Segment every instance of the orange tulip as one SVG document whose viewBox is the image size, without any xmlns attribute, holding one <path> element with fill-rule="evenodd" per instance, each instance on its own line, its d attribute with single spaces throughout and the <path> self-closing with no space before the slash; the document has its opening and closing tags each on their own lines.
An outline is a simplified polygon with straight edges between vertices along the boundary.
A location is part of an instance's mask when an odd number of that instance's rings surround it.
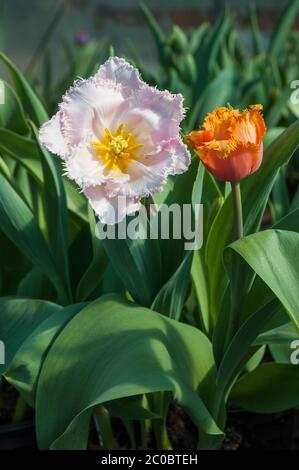
<svg viewBox="0 0 299 470">
<path fill-rule="evenodd" d="M 257 104 L 241 112 L 239 110 L 221 106 L 206 116 L 201 130 L 191 132 L 187 137 L 188 143 L 195 149 L 201 160 L 208 170 L 217 178 L 224 181 L 237 182 L 256 171 L 260 167 L 263 156 L 263 145 L 262 141 L 266 131 L 266 126 L 261 111 L 263 105 Z"/>
</svg>

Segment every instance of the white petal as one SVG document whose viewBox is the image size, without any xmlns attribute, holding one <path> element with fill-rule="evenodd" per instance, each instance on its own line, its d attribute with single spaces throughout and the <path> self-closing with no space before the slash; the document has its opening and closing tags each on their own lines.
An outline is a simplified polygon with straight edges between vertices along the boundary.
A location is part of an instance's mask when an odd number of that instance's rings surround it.
<svg viewBox="0 0 299 470">
<path fill-rule="evenodd" d="M 185 144 L 179 139 L 173 139 L 171 142 L 165 143 L 161 151 L 154 155 L 141 157 L 138 161 L 134 160 L 129 164 L 128 169 L 129 181 L 125 181 L 120 184 L 116 182 L 108 182 L 105 187 L 107 192 L 112 196 L 119 194 L 134 197 L 140 197 L 162 191 L 164 185 L 168 176 L 182 173 L 188 169 L 191 159 L 190 154 Z"/>
<path fill-rule="evenodd" d="M 59 111 L 48 121 L 44 124 L 42 126 L 39 131 L 39 137 L 40 141 L 47 149 L 63 158 L 65 158 L 68 153 L 68 148 L 67 143 L 64 137 L 62 127 L 63 129 L 63 112 Z"/>
<path fill-rule="evenodd" d="M 140 206 L 140 200 L 133 198 L 128 198 L 121 196 L 116 197 L 112 198 L 108 197 L 104 190 L 103 186 L 92 187 L 86 188 L 84 192 L 96 214 L 97 214 L 102 223 L 106 224 L 111 225 L 121 222 L 125 218 L 127 214 L 130 214 L 139 210 Z"/>
<path fill-rule="evenodd" d="M 122 112 L 122 106 L 125 107 L 125 100 L 120 90 L 108 84 L 102 83 L 101 85 L 92 78 L 88 80 L 83 80 L 76 83 L 65 96 L 60 106 L 64 113 L 65 117 L 65 134 L 70 145 L 74 146 L 78 145 L 84 141 L 87 142 L 96 137 L 102 137 L 105 127 L 110 128 L 114 126 L 113 122 Z"/>
<path fill-rule="evenodd" d="M 129 177 L 128 175 L 121 172 L 121 170 L 116 169 L 112 171 L 106 167 L 100 159 L 96 156 L 94 150 L 88 145 L 83 144 L 73 149 L 72 153 L 65 162 L 64 166 L 68 177 L 76 182 L 81 188 L 98 185 L 105 181 L 115 180 L 121 183 L 128 181 Z"/>
<path fill-rule="evenodd" d="M 190 153 L 187 146 L 183 143 L 181 139 L 173 139 L 173 140 L 164 145 L 162 150 L 156 157 L 155 159 L 148 159 L 149 164 L 153 171 L 165 171 L 169 175 L 180 175 L 178 174 L 183 173 L 188 169 L 191 162 L 191 158 Z M 170 159 L 169 166 L 167 161 Z"/>
<path fill-rule="evenodd" d="M 112 57 L 107 60 L 99 69 L 95 76 L 96 79 L 109 80 L 128 88 L 129 93 L 130 92 L 139 88 L 144 84 L 140 77 L 138 70 L 132 66 L 122 58 Z"/>
<path fill-rule="evenodd" d="M 140 88 L 132 98 L 132 105 L 124 116 L 125 121 L 136 127 L 136 132 L 139 132 L 138 127 L 141 122 L 145 122 L 151 129 L 151 133 L 154 140 L 159 141 L 168 141 L 173 138 L 177 137 L 180 129 L 180 123 L 184 117 L 183 100 L 182 94 L 173 95 L 167 91 L 160 91 L 153 87 L 145 85 Z"/>
</svg>

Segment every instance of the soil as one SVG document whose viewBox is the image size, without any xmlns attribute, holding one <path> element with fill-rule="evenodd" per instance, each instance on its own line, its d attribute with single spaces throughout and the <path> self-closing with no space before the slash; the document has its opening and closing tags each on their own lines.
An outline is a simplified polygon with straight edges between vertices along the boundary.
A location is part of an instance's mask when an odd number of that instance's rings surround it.
<svg viewBox="0 0 299 470">
<path fill-rule="evenodd" d="M 10 384 L 3 380 L 1 384 L 1 391 L 0 414 L 0 425 L 11 424 L 13 420 L 14 414 L 15 409 L 19 395 L 16 389 Z M 33 418 L 34 414 L 33 410 L 27 406 L 25 414 L 23 417 L 24 420 L 29 420 Z"/>
<path fill-rule="evenodd" d="M 0 425 L 9 424 L 11 423 L 12 418 L 15 407 L 17 401 L 18 393 L 12 386 L 6 383 L 5 383 L 2 388 L 2 403 L 0 403 Z"/>
</svg>

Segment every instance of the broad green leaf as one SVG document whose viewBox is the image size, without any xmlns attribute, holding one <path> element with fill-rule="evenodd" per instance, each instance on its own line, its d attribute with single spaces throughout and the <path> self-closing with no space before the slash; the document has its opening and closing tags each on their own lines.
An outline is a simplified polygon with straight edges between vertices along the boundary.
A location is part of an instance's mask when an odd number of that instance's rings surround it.
<svg viewBox="0 0 299 470">
<path fill-rule="evenodd" d="M 61 282 L 55 262 L 52 257 L 50 251 L 42 234 L 37 224 L 31 211 L 23 200 L 14 190 L 4 177 L 0 173 L 0 227 L 6 235 L 32 263 L 48 276 L 59 292 L 61 288 Z"/>
<path fill-rule="evenodd" d="M 17 296 L 21 297 L 25 297 L 33 299 L 43 299 L 52 301 L 56 300 L 57 295 L 54 287 L 47 277 L 41 272 L 38 269 L 34 268 L 28 272 L 20 282 L 18 286 L 17 292 Z"/>
<path fill-rule="evenodd" d="M 0 127 L 9 129 L 13 130 L 22 134 L 27 134 L 29 129 L 27 124 L 23 108 L 21 102 L 19 98 L 11 86 L 5 81 L 1 80 L 3 85 L 4 99 L 4 103 L 0 107 Z"/>
<path fill-rule="evenodd" d="M 77 287 L 76 296 L 76 301 L 81 301 L 86 300 L 89 296 L 99 284 L 103 276 L 108 263 L 107 255 L 104 249 L 103 243 L 96 236 L 96 221 L 95 216 L 91 207 L 89 206 L 88 210 L 89 214 L 89 218 L 90 232 L 92 242 L 93 256 L 91 261 L 88 267 L 80 280 Z"/>
<path fill-rule="evenodd" d="M 299 119 L 299 105 L 298 103 L 294 103 L 290 100 L 288 104 L 289 109 L 290 109 L 296 118 Z"/>
<path fill-rule="evenodd" d="M 253 371 L 243 376 L 235 385 L 230 396 L 230 402 L 234 405 L 255 413 L 275 413 L 287 410 L 298 406 L 299 402 L 299 370 L 298 366 L 287 364 L 266 363 L 261 365 Z"/>
<path fill-rule="evenodd" d="M 298 267 L 299 259 L 299 253 L 298 249 L 299 243 L 299 233 L 279 230 L 268 230 L 248 236 L 232 244 L 230 248 L 240 255 L 273 292 L 282 304 L 295 326 L 299 329 L 298 293 L 299 277 L 299 271 Z"/>
<path fill-rule="evenodd" d="M 133 298 L 140 304 L 149 307 L 156 296 L 161 284 L 161 265 L 159 245 L 157 240 L 148 238 L 146 239 L 141 238 L 131 239 L 126 235 L 122 239 L 119 234 L 119 225 L 114 227 L 116 235 L 114 239 L 107 238 L 102 240 L 103 245 L 115 271 Z M 125 228 L 132 219 L 127 218 Z"/>
<path fill-rule="evenodd" d="M 161 215 L 164 209 L 164 222 L 166 222 L 167 212 L 168 208 L 178 208 L 182 217 L 184 206 L 185 203 L 187 208 L 191 208 L 191 204 L 199 204 L 201 201 L 202 187 L 204 170 L 197 157 L 192 159 L 191 164 L 187 172 L 176 176 L 172 181 L 173 184 L 163 203 L 167 206 L 158 209 Z M 174 215 L 169 210 L 169 239 L 163 239 L 160 237 L 158 241 L 160 247 L 162 276 L 161 277 L 161 285 L 165 284 L 175 272 L 183 261 L 186 253 L 185 244 L 187 240 L 184 235 L 184 229 L 183 216 L 179 222 L 178 218 L 175 220 L 177 229 L 180 229 L 182 235 L 177 238 L 173 237 L 174 231 Z M 194 212 L 192 208 L 192 220 L 194 223 Z"/>
<path fill-rule="evenodd" d="M 272 301 L 256 312 L 241 326 L 233 338 L 226 351 L 220 363 L 217 376 L 217 381 L 220 387 L 225 391 L 228 389 L 236 378 L 238 374 L 242 369 L 245 360 L 249 352 L 251 347 L 258 336 L 267 326 L 269 322 L 277 313 L 281 307 L 277 302 Z"/>
<path fill-rule="evenodd" d="M 153 303 L 151 308 L 156 311 L 176 320 L 180 319 L 181 314 L 186 298 L 187 291 L 190 283 L 190 272 L 193 256 L 193 252 L 189 250 L 186 254 L 180 266 L 165 285 L 160 290 Z"/>
<path fill-rule="evenodd" d="M 256 345 L 265 344 L 281 344 L 288 343 L 288 346 L 294 340 L 299 340 L 299 335 L 293 323 L 289 322 L 282 325 L 267 331 L 259 335 L 255 342 Z"/>
<path fill-rule="evenodd" d="M 191 270 L 191 274 L 192 282 L 197 301 L 199 308 L 203 331 L 210 333 L 211 331 L 211 319 L 209 313 L 208 285 L 207 275 L 205 265 L 203 258 L 203 250 L 197 250 L 194 254 L 192 267 Z"/>
<path fill-rule="evenodd" d="M 65 301 L 71 302 L 72 297 L 69 268 L 68 249 L 68 218 L 65 192 L 61 175 L 53 160 L 53 156 L 44 148 L 40 144 L 38 138 L 37 130 L 33 123 L 31 123 L 32 132 L 38 148 L 42 164 L 43 179 L 46 184 L 44 188 L 45 212 L 46 226 L 51 250 L 57 266 L 60 272 L 60 276 L 63 281 L 62 287 L 64 290 Z"/>
<path fill-rule="evenodd" d="M 267 111 L 267 112 L 265 116 L 266 123 L 269 128 L 271 127 L 275 127 L 279 122 L 281 118 L 282 114 L 288 103 L 290 96 L 290 88 L 288 84 L 280 93 L 279 91 L 279 95 L 271 106 Z"/>
<path fill-rule="evenodd" d="M 40 370 L 43 362 L 52 343 L 63 328 L 86 304 L 76 304 L 63 308 L 57 305 L 51 304 L 50 310 L 48 307 L 48 303 L 44 302 L 44 308 L 48 308 L 47 313 L 44 318 L 40 316 L 40 312 L 34 308 L 35 306 L 32 299 L 27 299 L 23 305 L 23 316 L 28 314 L 28 305 L 33 307 L 33 311 L 39 320 L 39 324 L 36 319 L 31 317 L 32 325 L 22 343 L 18 349 L 5 372 L 5 378 L 10 383 L 20 392 L 27 403 L 34 407 L 36 387 Z M 6 344 L 10 345 L 12 341 L 11 336 Z"/>
<path fill-rule="evenodd" d="M 269 350 L 274 361 L 279 364 L 290 364 L 290 359 L 293 352 L 291 348 L 291 343 L 287 343 L 283 344 L 279 343 L 281 344 L 269 344 Z M 297 352 L 296 359 L 297 357 L 298 359 L 299 355 Z M 299 337 L 299 336 L 297 336 L 297 342 Z M 296 344 L 299 345 L 299 342 Z M 298 352 L 298 348 L 297 346 L 297 350 Z"/>
<path fill-rule="evenodd" d="M 268 129 L 264 138 L 263 144 L 265 149 L 269 147 L 275 140 L 276 139 L 285 131 L 285 128 L 283 127 L 274 127 L 269 129 Z"/>
<path fill-rule="evenodd" d="M 62 307 L 56 304 L 42 300 L 7 297 L 2 297 L 0 300 L 0 336 L 5 345 L 5 364 L 0 366 L 0 373 L 3 374 L 8 370 L 13 360 L 21 346 L 35 329 L 44 321 L 54 313 L 58 311 L 62 311 Z"/>
<path fill-rule="evenodd" d="M 8 69 L 12 78 L 16 92 L 23 105 L 25 112 L 27 112 L 36 125 L 41 125 L 48 119 L 48 115 L 39 99 L 24 76 L 10 60 L 9 58 L 2 53 L 0 53 L 0 59 L 5 65 Z"/>
<path fill-rule="evenodd" d="M 43 365 L 38 383 L 36 407 L 37 415 L 37 433 L 40 448 L 63 449 L 81 449 L 87 447 L 88 425 L 93 408 L 98 405 L 122 398 L 160 391 L 171 391 L 176 402 L 184 407 L 195 423 L 204 433 L 218 436 L 221 432 L 210 415 L 203 401 L 207 399 L 214 380 L 214 364 L 211 345 L 205 335 L 193 327 L 180 323 L 154 312 L 125 301 L 115 296 L 105 296 L 84 308 L 71 320 L 60 334 L 51 348 Z M 61 396 L 68 396 L 61 408 Z"/>
<path fill-rule="evenodd" d="M 290 204 L 289 201 L 288 189 L 286 175 L 286 168 L 282 167 L 279 171 L 274 184 L 272 191 L 272 215 L 275 222 L 280 219 L 288 213 Z"/>
<path fill-rule="evenodd" d="M 235 70 L 232 68 L 227 68 L 220 72 L 218 76 L 213 80 L 209 84 L 205 90 L 200 96 L 197 102 L 194 106 L 188 119 L 188 129 L 194 129 L 201 125 L 206 115 L 217 107 L 225 105 L 229 102 L 232 102 L 236 94 L 236 82 L 237 78 Z"/>
<path fill-rule="evenodd" d="M 231 17 L 228 8 L 224 8 L 217 20 L 214 26 L 209 29 L 198 49 L 195 54 L 195 60 L 198 65 L 198 79 L 194 87 L 196 100 L 208 84 L 210 76 L 215 64 L 221 45 L 225 40 L 227 34 L 231 26 Z M 221 86 L 225 85 L 223 82 Z M 217 92 L 219 94 L 219 88 Z"/>
<path fill-rule="evenodd" d="M 257 276 L 254 281 L 253 285 L 245 301 L 245 305 L 242 314 L 242 321 L 247 318 L 253 313 L 259 309 L 268 302 L 273 299 L 274 295 L 273 293 L 260 277 Z M 273 229 L 278 229 L 299 232 L 299 210 L 294 210 L 296 211 L 291 212 L 276 223 L 273 227 Z"/>
<path fill-rule="evenodd" d="M 16 133 L 6 129 L 0 129 L 0 151 L 9 158 L 10 158 L 19 163 L 36 179 L 39 184 L 43 184 L 43 178 L 41 162 L 37 145 L 33 140 L 19 135 Z M 74 213 L 82 219 L 86 221 L 88 220 L 87 211 L 87 202 L 85 197 L 76 187 L 73 182 L 66 177 L 63 177 L 67 200 L 68 208 Z M 62 173 L 62 171 L 57 162 L 56 164 Z"/>
</svg>

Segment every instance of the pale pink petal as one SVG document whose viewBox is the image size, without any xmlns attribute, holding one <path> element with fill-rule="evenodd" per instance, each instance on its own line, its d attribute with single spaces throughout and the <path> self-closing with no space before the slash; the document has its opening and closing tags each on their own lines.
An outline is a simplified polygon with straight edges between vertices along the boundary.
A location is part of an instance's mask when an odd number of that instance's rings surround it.
<svg viewBox="0 0 299 470">
<path fill-rule="evenodd" d="M 138 70 L 132 66 L 122 58 L 115 57 L 111 57 L 101 66 L 95 76 L 95 80 L 108 80 L 121 85 L 127 89 L 129 93 L 141 87 L 144 83 L 141 79 Z"/>
<path fill-rule="evenodd" d="M 168 175 L 173 175 L 180 174 L 184 172 L 188 169 L 191 162 L 191 157 L 189 151 L 187 147 L 180 138 L 176 138 L 178 139 L 174 139 L 166 144 L 163 149 L 160 153 L 158 160 L 161 160 L 161 162 L 164 162 L 167 154 L 170 154 L 172 163 L 166 169 Z M 156 166 L 156 162 L 153 162 L 152 165 Z"/>
<path fill-rule="evenodd" d="M 91 206 L 97 215 L 100 219 L 102 223 L 106 224 L 111 225 L 121 222 L 125 218 L 127 214 L 131 214 L 139 210 L 141 205 L 139 198 L 130 198 L 122 196 L 112 197 L 108 197 L 104 190 L 103 186 L 97 186 L 95 187 L 90 187 L 85 189 L 84 192 L 89 201 Z"/>
<path fill-rule="evenodd" d="M 155 140 L 162 141 L 167 141 L 178 136 L 180 128 L 180 123 L 184 117 L 183 98 L 180 94 L 174 95 L 167 91 L 160 91 L 145 84 L 143 87 L 141 87 L 132 99 L 134 103 L 133 104 L 124 115 L 126 122 L 136 125 L 143 121 L 147 123 L 152 128 L 152 135 Z"/>
<path fill-rule="evenodd" d="M 42 126 L 39 131 L 39 137 L 40 141 L 47 149 L 63 158 L 65 158 L 68 153 L 68 147 L 67 143 L 63 134 L 63 112 L 59 111 L 48 121 L 44 124 Z"/>
<path fill-rule="evenodd" d="M 94 151 L 90 145 L 83 144 L 73 149 L 71 156 L 65 161 L 64 166 L 66 175 L 77 183 L 80 187 L 85 188 L 85 187 L 98 185 L 105 181 L 115 180 L 121 183 L 129 180 L 129 176 L 121 172 L 121 170 L 115 169 L 113 171 L 107 168 L 100 159 L 96 156 Z"/>
<path fill-rule="evenodd" d="M 162 191 L 164 185 L 168 176 L 178 174 L 187 170 L 190 164 L 190 154 L 185 144 L 179 139 L 175 139 L 163 145 L 163 149 L 157 154 L 148 156 L 144 156 L 138 160 L 133 160 L 128 167 L 128 171 L 129 179 L 121 184 L 115 181 L 107 183 L 105 187 L 108 194 L 113 196 L 120 194 L 132 197 L 135 196 L 147 196 L 150 194 Z"/>
<path fill-rule="evenodd" d="M 105 83 L 101 85 L 97 84 L 93 78 L 77 82 L 65 96 L 63 101 L 60 106 L 64 113 L 65 117 L 65 125 L 64 134 L 67 137 L 69 145 L 74 146 L 78 145 L 83 141 L 87 142 L 103 134 L 104 128 L 109 128 L 113 127 L 113 121 L 118 117 L 125 102 L 123 95 L 117 88 Z"/>
</svg>

